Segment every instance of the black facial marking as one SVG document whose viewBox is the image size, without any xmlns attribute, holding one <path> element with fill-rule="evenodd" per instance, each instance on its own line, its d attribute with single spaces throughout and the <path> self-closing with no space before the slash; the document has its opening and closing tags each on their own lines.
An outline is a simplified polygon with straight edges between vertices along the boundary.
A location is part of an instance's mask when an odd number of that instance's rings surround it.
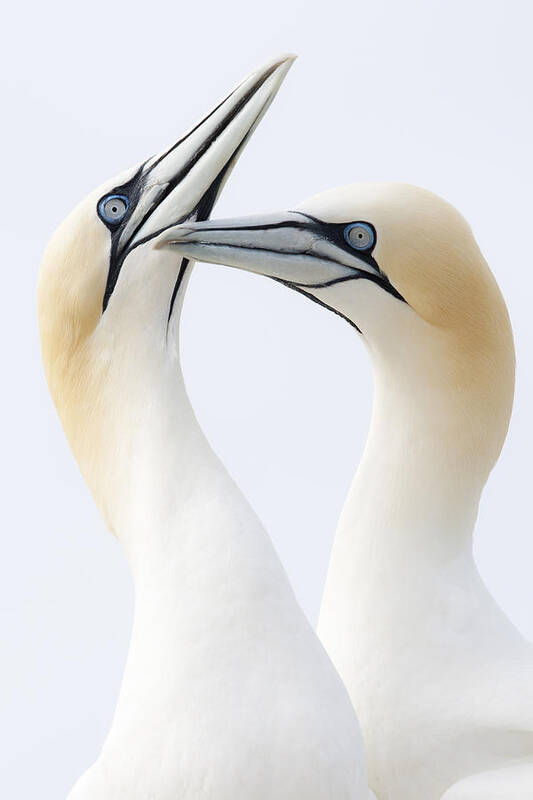
<svg viewBox="0 0 533 800">
<path fill-rule="evenodd" d="M 133 177 L 125 183 L 116 187 L 106 194 L 105 196 L 115 194 L 127 197 L 129 202 L 128 210 L 123 218 L 119 221 L 115 223 L 106 219 L 98 212 L 99 216 L 102 221 L 110 231 L 111 235 L 111 244 L 110 261 L 105 291 L 103 301 L 103 312 L 105 310 L 118 279 L 123 259 L 118 258 L 118 247 L 120 236 L 124 228 L 138 204 L 142 191 L 144 181 L 142 175 L 144 164 L 142 164 Z M 98 203 L 98 208 L 101 202 L 103 198 Z"/>
<path fill-rule="evenodd" d="M 367 250 L 359 250 L 352 247 L 345 241 L 345 228 L 351 221 L 339 223 L 328 223 L 301 211 L 293 212 L 309 221 L 294 219 L 246 225 L 240 225 L 234 228 L 230 227 L 224 228 L 224 231 L 267 230 L 290 228 L 314 233 L 317 237 L 328 240 L 338 248 L 364 262 L 373 268 L 374 272 L 352 268 L 352 274 L 316 284 L 302 284 L 277 278 L 273 278 L 315 300 L 312 295 L 308 294 L 305 290 L 330 287 L 336 284 L 357 279 L 371 280 L 400 301 L 407 302 L 391 283 L 386 275 L 381 269 L 372 254 L 377 242 L 377 233 L 375 228 L 370 222 L 365 222 L 373 232 L 374 238 L 372 246 Z M 321 261 L 337 262 L 321 254 L 315 256 L 307 251 L 307 257 L 315 257 Z M 254 245 L 253 250 L 263 249 Z M 238 247 L 238 245 L 226 245 L 230 247 Z M 265 251 L 269 251 L 269 247 L 265 247 Z M 203 230 L 209 231 L 210 227 Z M 212 230 L 218 230 L 215 226 Z M 321 305 L 325 304 L 317 300 Z"/>
<path fill-rule="evenodd" d="M 339 316 L 355 328 L 359 334 L 363 335 L 362 331 L 355 322 L 336 309 L 314 295 L 307 290 L 314 288 L 323 288 L 356 279 L 365 279 L 373 281 L 392 295 L 403 302 L 407 302 L 395 288 L 380 268 L 372 253 L 377 242 L 377 233 L 375 227 L 370 223 L 366 222 L 374 234 L 374 240 L 371 247 L 367 250 L 356 250 L 357 257 L 371 266 L 377 271 L 378 275 L 361 270 L 354 270 L 355 274 L 338 278 L 323 283 L 305 286 L 280 279 L 273 279 L 296 291 Z M 306 230 L 315 229 L 317 233 L 348 253 L 354 255 L 354 249 L 346 242 L 345 235 L 346 226 L 351 223 L 326 223 L 308 214 L 301 212 L 295 212 L 305 217 L 310 221 L 311 225 L 303 224 L 299 225 L 291 221 L 286 221 L 277 225 L 262 227 L 295 227 Z M 322 255 L 321 260 L 325 260 Z"/>
<path fill-rule="evenodd" d="M 188 174 L 216 140 L 279 66 L 275 64 L 260 77 L 218 124 L 209 137 L 205 139 L 187 161 L 165 184 L 164 188 L 145 215 L 132 231 L 127 241 L 122 243 L 119 251 L 119 242 L 121 234 L 137 206 L 148 177 L 153 169 L 186 140 L 230 98 L 235 94 L 239 87 L 235 89 L 190 131 L 157 159 L 145 170 L 146 161 L 129 181 L 107 193 L 126 196 L 129 203 L 128 211 L 118 223 L 112 223 L 99 216 L 111 232 L 111 249 L 110 262 L 103 302 L 104 313 L 117 282 L 123 262 L 131 250 L 157 236 L 167 228 L 180 224 L 189 219 L 204 220 L 208 218 L 226 177 L 264 110 L 260 111 L 234 152 L 195 207 L 186 215 L 178 219 L 170 220 L 169 224 L 132 244 L 134 238 L 156 209 Z M 177 294 L 189 263 L 189 259 L 183 259 L 171 300 L 169 314 L 170 319 Z"/>
<path fill-rule="evenodd" d="M 375 270 L 377 274 L 365 271 L 353 270 L 356 274 L 313 285 L 307 285 L 307 288 L 325 288 L 345 281 L 359 278 L 369 280 L 376 283 L 399 300 L 406 302 L 402 296 L 390 282 L 387 276 L 382 270 L 372 254 L 377 242 L 377 231 L 372 223 L 360 220 L 371 229 L 374 235 L 372 246 L 367 250 L 361 250 L 355 249 L 348 244 L 345 237 L 345 230 L 351 221 L 339 223 L 328 223 L 303 212 L 295 212 L 309 219 L 309 224 L 303 223 L 300 228 L 313 231 L 350 255 L 366 263 Z M 319 257 L 324 260 L 323 256 Z"/>
</svg>

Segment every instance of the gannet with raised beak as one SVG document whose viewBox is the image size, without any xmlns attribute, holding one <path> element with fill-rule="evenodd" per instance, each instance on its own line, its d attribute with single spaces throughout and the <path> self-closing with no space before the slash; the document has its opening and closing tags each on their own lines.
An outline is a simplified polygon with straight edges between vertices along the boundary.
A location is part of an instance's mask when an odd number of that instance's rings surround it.
<svg viewBox="0 0 533 800">
<path fill-rule="evenodd" d="M 533 793 L 533 650 L 501 612 L 479 577 L 472 555 L 472 535 L 481 493 L 506 436 L 514 392 L 514 352 L 512 332 L 505 302 L 465 220 L 446 202 L 427 191 L 404 184 L 356 184 L 322 193 L 288 213 L 180 226 L 165 233 L 167 245 L 182 256 L 234 266 L 275 278 L 344 317 L 356 329 L 371 355 L 375 380 L 374 409 L 367 443 L 337 530 L 319 622 L 319 634 L 342 676 L 359 715 L 368 756 L 369 782 L 379 800 L 438 800 L 446 791 L 445 800 L 531 800 Z"/>
<path fill-rule="evenodd" d="M 347 691 L 297 603 L 268 536 L 201 433 L 186 394 L 179 359 L 179 319 L 191 262 L 154 247 L 163 231 L 177 222 L 207 217 L 228 172 L 276 92 L 293 59 L 289 57 L 272 62 L 249 77 L 195 127 L 167 151 L 107 182 L 78 206 L 56 232 L 44 256 L 39 282 L 39 318 L 43 357 L 49 385 L 71 447 L 103 516 L 126 552 L 135 581 L 135 616 L 129 653 L 113 724 L 99 757 L 71 790 L 70 800 L 353 800 L 367 798 L 367 786 L 360 733 Z"/>
</svg>

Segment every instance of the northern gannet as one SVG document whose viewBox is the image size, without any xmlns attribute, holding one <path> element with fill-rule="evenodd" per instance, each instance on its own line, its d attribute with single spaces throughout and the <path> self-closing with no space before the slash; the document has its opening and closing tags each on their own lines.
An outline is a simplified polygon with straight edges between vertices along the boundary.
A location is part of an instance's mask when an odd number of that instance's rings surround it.
<svg viewBox="0 0 533 800">
<path fill-rule="evenodd" d="M 74 455 L 108 525 L 125 550 L 135 580 L 135 616 L 129 654 L 112 726 L 97 762 L 79 779 L 69 796 L 70 800 L 315 800 L 363 800 L 367 785 L 360 731 L 347 691 L 299 606 L 266 532 L 206 441 L 187 397 L 179 359 L 179 319 L 191 262 L 154 247 L 162 231 L 176 222 L 207 217 L 232 165 L 281 84 L 293 58 L 276 59 L 244 81 L 200 123 L 165 152 L 107 182 L 80 204 L 61 225 L 45 252 L 39 283 L 39 318 L 43 358 L 49 386 Z"/>
<path fill-rule="evenodd" d="M 480 578 L 472 556 L 472 535 L 482 490 L 504 442 L 514 398 L 514 339 L 505 303 L 467 223 L 453 207 L 430 192 L 404 184 L 355 184 L 320 194 L 291 212 L 182 226 L 165 233 L 167 244 L 180 255 L 237 267 L 275 278 L 344 317 L 359 333 L 371 356 L 375 381 L 374 405 L 368 440 L 338 526 L 317 630 L 346 684 L 360 720 L 368 756 L 369 782 L 379 800 L 438 800 L 446 791 L 445 800 L 524 800 L 533 798 L 533 650 L 499 609 Z"/>
</svg>

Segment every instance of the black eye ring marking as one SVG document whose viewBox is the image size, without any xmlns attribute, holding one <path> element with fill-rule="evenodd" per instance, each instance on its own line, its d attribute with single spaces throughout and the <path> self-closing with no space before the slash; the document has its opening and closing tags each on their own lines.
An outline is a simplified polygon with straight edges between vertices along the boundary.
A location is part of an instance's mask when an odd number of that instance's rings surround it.
<svg viewBox="0 0 533 800">
<path fill-rule="evenodd" d="M 123 260 L 127 253 L 126 249 L 121 257 L 118 252 L 119 241 L 125 226 L 135 209 L 139 200 L 142 191 L 144 162 L 130 180 L 119 186 L 115 187 L 98 200 L 96 211 L 99 218 L 111 233 L 111 249 L 108 274 L 101 311 L 104 313 L 118 278 Z M 115 206 L 118 211 L 112 211 Z M 105 206 L 109 206 L 109 213 Z"/>
<path fill-rule="evenodd" d="M 329 223 L 302 211 L 296 211 L 308 221 L 300 223 L 299 227 L 316 232 L 317 236 L 322 237 L 343 250 L 353 256 L 355 250 L 357 254 L 357 258 L 371 266 L 375 272 L 369 272 L 355 269 L 353 276 L 344 277 L 324 284 L 307 288 L 324 288 L 333 284 L 358 279 L 364 279 L 369 280 L 379 285 L 395 298 L 405 303 L 405 299 L 390 282 L 387 276 L 381 269 L 372 253 L 377 241 L 377 233 L 375 227 L 370 222 L 334 223 Z M 355 248 L 346 234 L 356 227 L 365 228 L 371 236 L 366 248 Z M 316 298 L 311 293 L 304 291 L 304 288 L 286 281 L 287 285 L 339 314 L 337 311 Z M 294 226 L 295 222 L 287 222 L 287 227 Z M 359 330 L 355 324 L 348 320 L 353 326 Z"/>
</svg>

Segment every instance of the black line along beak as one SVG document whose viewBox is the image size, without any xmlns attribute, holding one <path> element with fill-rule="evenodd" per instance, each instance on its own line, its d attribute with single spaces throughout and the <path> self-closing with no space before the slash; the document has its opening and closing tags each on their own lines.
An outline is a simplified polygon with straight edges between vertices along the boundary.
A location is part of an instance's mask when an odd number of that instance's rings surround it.
<svg viewBox="0 0 533 800">
<path fill-rule="evenodd" d="M 371 254 L 355 250 L 346 242 L 344 232 L 348 223 L 327 223 L 301 212 L 294 212 L 183 224 L 166 230 L 157 245 L 171 247 L 180 255 L 206 262 L 218 263 L 267 276 L 283 282 L 296 289 L 305 290 L 324 288 L 343 281 L 364 278 L 383 284 L 389 283 Z"/>
<path fill-rule="evenodd" d="M 202 220 L 208 217 L 225 182 L 242 150 L 272 101 L 296 56 L 288 55 L 273 60 L 254 72 L 241 83 L 218 105 L 169 149 L 147 161 L 130 181 L 113 189 L 113 194 L 129 197 L 129 209 L 119 227 L 112 231 L 112 246 L 111 263 L 104 300 L 104 311 L 115 286 L 123 261 L 132 249 L 156 237 L 169 227 L 191 220 Z"/>
</svg>

